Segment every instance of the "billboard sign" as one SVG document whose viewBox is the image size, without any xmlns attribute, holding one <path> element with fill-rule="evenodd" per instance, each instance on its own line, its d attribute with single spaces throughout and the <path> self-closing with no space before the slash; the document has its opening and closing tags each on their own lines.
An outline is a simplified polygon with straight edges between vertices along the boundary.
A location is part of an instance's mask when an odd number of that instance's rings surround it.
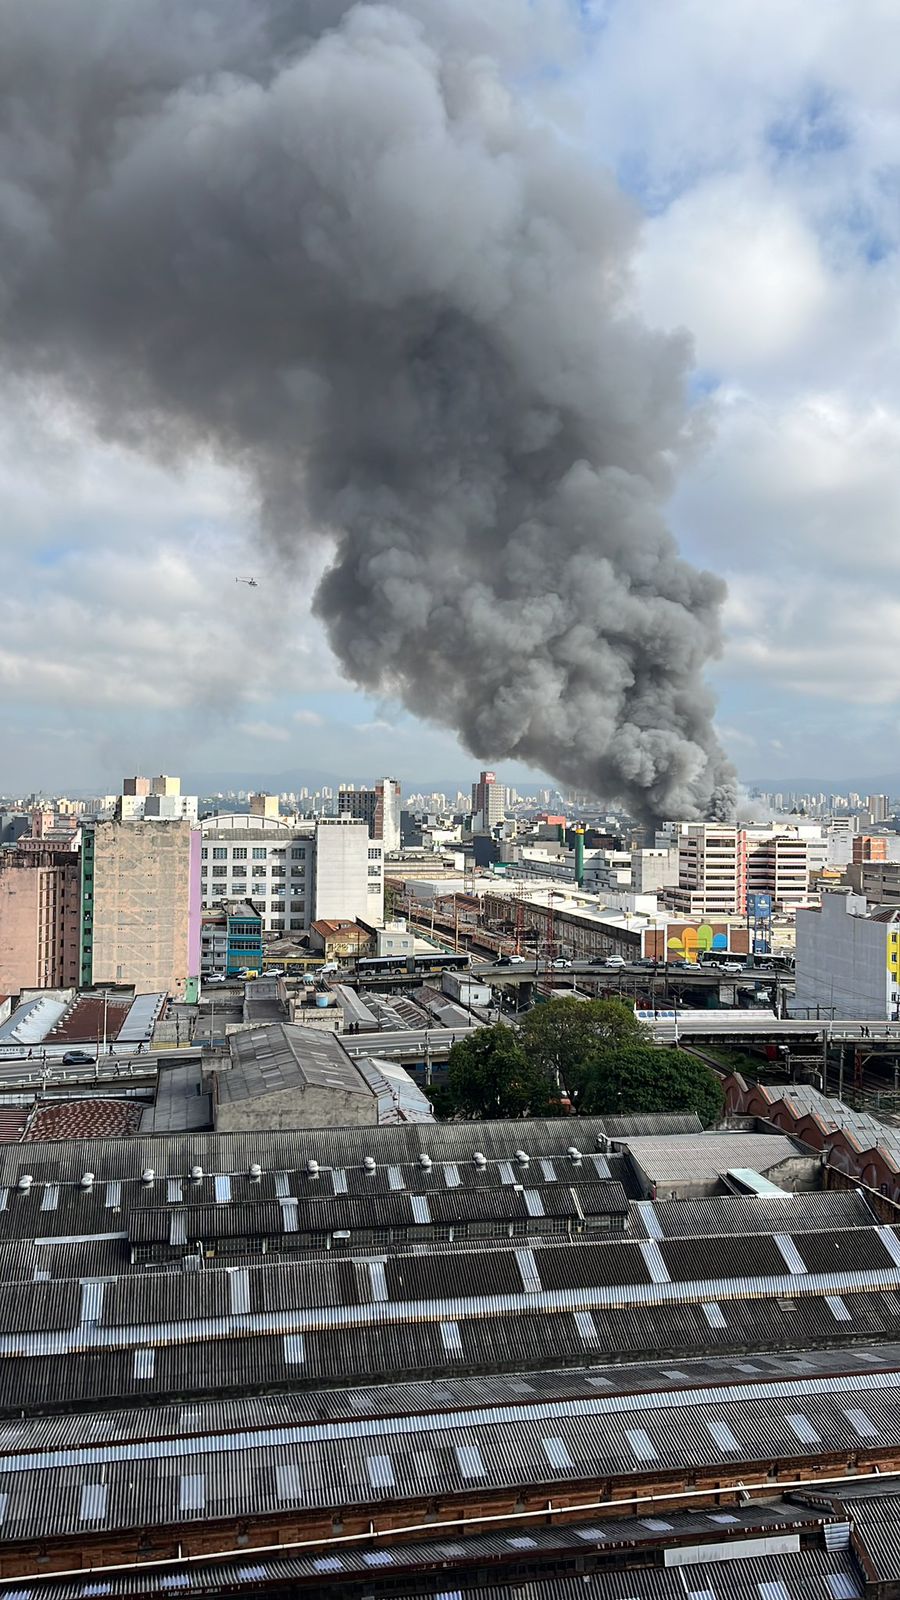
<svg viewBox="0 0 900 1600">
<path fill-rule="evenodd" d="M 772 914 L 772 896 L 767 893 L 752 893 L 747 895 L 747 906 L 750 917 L 761 921 L 770 919 Z"/>
</svg>

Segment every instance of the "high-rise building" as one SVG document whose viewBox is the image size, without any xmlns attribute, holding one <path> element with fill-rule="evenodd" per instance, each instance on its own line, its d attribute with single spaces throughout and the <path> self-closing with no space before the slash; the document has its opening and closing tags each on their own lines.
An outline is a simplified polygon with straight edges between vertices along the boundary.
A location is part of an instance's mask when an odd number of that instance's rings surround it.
<svg viewBox="0 0 900 1600">
<path fill-rule="evenodd" d="M 743 831 L 732 825 L 712 823 L 676 824 L 678 849 L 678 882 L 667 895 L 675 911 L 688 916 L 735 915 L 744 913 L 746 903 L 746 851 Z"/>
<path fill-rule="evenodd" d="M 507 804 L 507 794 L 506 787 L 498 781 L 494 772 L 486 770 L 482 770 L 478 781 L 472 785 L 471 803 L 473 832 L 487 832 L 505 819 Z"/>
<path fill-rule="evenodd" d="M 201 877 L 203 910 L 214 911 L 225 901 L 249 899 L 261 914 L 264 932 L 304 933 L 317 918 L 358 918 L 380 926 L 383 919 L 383 844 L 370 838 L 366 823 L 349 818 L 318 818 L 314 823 L 294 825 L 284 820 L 239 814 L 208 817 L 202 822 Z"/>
<path fill-rule="evenodd" d="M 191 980 L 200 976 L 200 833 L 187 821 L 121 822 L 97 822 L 84 830 L 82 848 L 81 984 L 105 982 L 134 984 L 141 991 L 161 991 L 183 997 Z"/>
<path fill-rule="evenodd" d="M 338 797 L 339 815 L 366 822 L 371 839 L 381 840 L 385 854 L 400 850 L 400 827 L 401 791 L 399 782 L 391 778 L 384 778 L 377 781 L 372 789 L 356 789 L 351 786 L 341 789 Z"/>
<path fill-rule="evenodd" d="M 79 854 L 74 850 L 43 845 L 36 851 L 9 850 L 0 857 L 0 993 L 12 994 L 29 987 L 75 987 L 79 981 L 79 934 L 81 871 Z"/>
<path fill-rule="evenodd" d="M 890 810 L 890 800 L 887 794 L 872 794 L 867 797 L 867 807 L 872 823 L 880 823 L 887 820 Z"/>
</svg>

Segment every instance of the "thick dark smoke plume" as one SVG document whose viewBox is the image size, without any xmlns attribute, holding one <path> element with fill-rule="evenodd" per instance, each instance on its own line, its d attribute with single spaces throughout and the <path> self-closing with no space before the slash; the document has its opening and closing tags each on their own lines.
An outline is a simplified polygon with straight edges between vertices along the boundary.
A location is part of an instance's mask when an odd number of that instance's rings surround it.
<svg viewBox="0 0 900 1600">
<path fill-rule="evenodd" d="M 0 17 L 0 358 L 11 371 L 64 387 L 103 431 L 163 455 L 209 446 L 253 476 L 266 529 L 285 549 L 327 535 L 336 553 L 314 603 L 348 676 L 399 698 L 414 712 L 454 729 L 476 757 L 515 757 L 646 816 L 720 813 L 732 803 L 731 775 L 712 730 L 712 701 L 701 674 L 719 642 L 720 582 L 681 561 L 659 510 L 684 433 L 685 339 L 651 332 L 630 312 L 628 269 L 636 218 L 611 180 L 533 111 L 524 46 L 542 26 L 538 57 L 567 24 L 564 0 L 407 0 L 350 6 L 327 0 L 7 0 Z"/>
</svg>

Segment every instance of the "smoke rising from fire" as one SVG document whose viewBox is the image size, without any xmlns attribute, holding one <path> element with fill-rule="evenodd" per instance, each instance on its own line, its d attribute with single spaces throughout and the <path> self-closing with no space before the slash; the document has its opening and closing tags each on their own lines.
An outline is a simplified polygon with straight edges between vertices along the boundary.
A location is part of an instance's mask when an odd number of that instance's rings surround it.
<svg viewBox="0 0 900 1600">
<path fill-rule="evenodd" d="M 211 447 L 257 484 L 262 528 L 287 559 L 311 539 L 332 540 L 335 556 L 314 601 L 347 676 L 454 730 L 477 758 L 515 758 L 644 816 L 721 815 L 733 806 L 733 777 L 716 739 L 703 668 L 719 647 L 720 581 L 682 561 L 660 511 L 685 435 L 686 338 L 649 330 L 632 311 L 629 280 L 637 217 L 610 177 L 540 115 L 528 90 L 525 30 L 547 51 L 569 26 L 563 4 L 493 0 L 489 7 L 421 0 L 351 6 L 327 0 L 223 0 L 189 7 L 177 0 L 9 0 L 0 55 L 0 357 L 8 371 L 62 387 L 103 431 L 163 457 Z"/>
</svg>

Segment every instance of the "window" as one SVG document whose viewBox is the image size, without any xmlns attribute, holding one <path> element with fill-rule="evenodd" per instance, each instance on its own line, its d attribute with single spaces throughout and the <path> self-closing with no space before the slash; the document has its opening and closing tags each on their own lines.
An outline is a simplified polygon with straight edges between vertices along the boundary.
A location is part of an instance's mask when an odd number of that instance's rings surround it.
<svg viewBox="0 0 900 1600">
<path fill-rule="evenodd" d="M 247 851 L 246 847 L 234 847 L 232 854 L 232 858 L 235 862 L 239 860 L 244 861 L 247 859 Z"/>
<path fill-rule="evenodd" d="M 223 860 L 227 859 L 227 847 L 214 847 L 212 851 L 212 856 L 213 860 Z"/>
<path fill-rule="evenodd" d="M 273 866 L 271 869 L 271 874 L 273 878 L 285 878 L 286 870 L 284 866 Z"/>
<path fill-rule="evenodd" d="M 215 878 L 224 877 L 227 875 L 228 869 L 226 865 L 217 865 L 212 867 L 212 876 Z"/>
<path fill-rule="evenodd" d="M 208 849 L 204 846 L 201 850 L 201 860 L 206 860 L 208 855 Z"/>
<path fill-rule="evenodd" d="M 253 878 L 265 878 L 267 873 L 267 869 L 265 865 L 254 865 L 252 868 L 252 874 Z"/>
<path fill-rule="evenodd" d="M 380 878 L 381 874 L 381 870 L 380 867 L 376 867 L 370 866 L 368 869 L 368 874 L 369 878 Z"/>
<path fill-rule="evenodd" d="M 305 867 L 299 867 L 295 866 L 291 868 L 291 877 L 294 879 L 303 879 L 305 876 Z"/>
<path fill-rule="evenodd" d="M 267 849 L 264 847 L 252 847 L 252 859 L 255 861 L 265 860 L 267 855 Z"/>
<path fill-rule="evenodd" d="M 368 858 L 370 861 L 375 860 L 380 860 L 381 856 L 381 850 L 370 848 L 368 851 Z"/>
<path fill-rule="evenodd" d="M 271 926 L 273 930 L 283 930 L 284 926 L 284 918 L 273 918 L 271 922 Z"/>
<path fill-rule="evenodd" d="M 239 863 L 235 863 L 233 866 L 233 873 L 234 877 L 246 877 L 247 869 L 246 865 Z"/>
<path fill-rule="evenodd" d="M 303 929 L 304 923 L 302 918 L 298 918 L 292 917 L 290 921 L 290 928 L 295 931 Z"/>
<path fill-rule="evenodd" d="M 303 912 L 305 909 L 305 900 L 301 899 L 292 899 L 290 905 L 291 912 Z"/>
<path fill-rule="evenodd" d="M 292 860 L 304 860 L 306 852 L 304 847 L 300 847 L 295 847 L 291 849 L 291 856 Z"/>
</svg>

